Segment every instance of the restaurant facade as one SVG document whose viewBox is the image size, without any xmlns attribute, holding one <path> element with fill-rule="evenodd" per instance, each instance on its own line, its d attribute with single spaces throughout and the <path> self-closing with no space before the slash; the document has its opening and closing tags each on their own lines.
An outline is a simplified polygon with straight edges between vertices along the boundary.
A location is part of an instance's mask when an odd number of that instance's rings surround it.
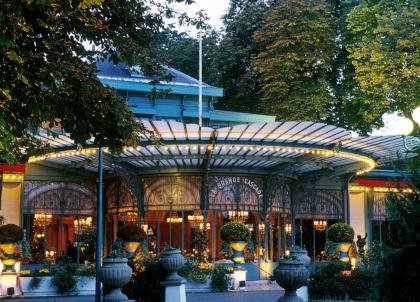
<svg viewBox="0 0 420 302">
<path fill-rule="evenodd" d="M 313 259 L 321 258 L 325 242 L 325 231 L 328 226 L 339 221 L 351 224 L 357 236 L 367 234 L 369 243 L 383 240 L 391 231 L 387 220 L 385 202 L 386 194 L 398 189 L 409 195 L 412 190 L 403 183 L 401 173 L 380 169 L 385 163 L 411 155 L 405 151 L 401 136 L 356 137 L 343 128 L 321 123 L 301 121 L 277 121 L 271 116 L 215 110 L 214 105 L 223 92 L 220 88 L 204 85 L 203 92 L 204 99 L 203 126 L 197 125 L 198 89 L 197 81 L 173 69 L 168 69 L 174 80 L 155 86 L 148 77 L 132 73 L 124 64 L 114 65 L 105 62 L 98 66 L 100 79 L 103 83 L 116 89 L 119 95 L 124 96 L 141 123 L 159 137 L 159 141 L 145 134 L 139 135 L 138 144 L 125 147 L 121 154 L 115 154 L 103 147 L 104 197 L 104 252 L 109 252 L 118 227 L 126 222 L 138 222 L 147 234 L 145 248 L 149 254 L 157 255 L 168 245 L 175 246 L 188 255 L 197 253 L 203 233 L 207 236 L 207 256 L 210 261 L 221 261 L 226 258 L 226 249 L 220 238 L 220 229 L 227 221 L 240 220 L 248 226 L 252 234 L 247 260 L 251 262 L 265 263 L 277 260 L 294 244 L 305 247 Z M 6 223 L 16 223 L 24 228 L 37 262 L 54 262 L 59 255 L 68 254 L 77 262 L 91 260 L 93 250 L 86 244 L 94 234 L 97 212 L 97 194 L 98 148 L 90 141 L 83 148 L 74 145 L 67 135 L 57 128 L 58 137 L 53 138 L 42 128 L 35 136 L 53 146 L 53 152 L 30 157 L 26 164 L 17 166 L 1 165 L 1 215 L 5 216 Z M 150 98 L 149 93 L 156 88 L 171 92 L 157 98 Z"/>
</svg>

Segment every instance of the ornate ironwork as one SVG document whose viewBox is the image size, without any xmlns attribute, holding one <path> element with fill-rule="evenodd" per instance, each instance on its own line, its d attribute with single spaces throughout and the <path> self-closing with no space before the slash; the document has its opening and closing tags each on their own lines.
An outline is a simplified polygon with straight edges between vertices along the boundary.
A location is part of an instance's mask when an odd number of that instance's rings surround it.
<svg viewBox="0 0 420 302">
<path fill-rule="evenodd" d="M 278 175 L 272 175 L 268 180 L 267 191 L 268 197 L 267 212 L 277 212 L 290 213 L 291 205 L 290 183 L 286 179 L 285 177 Z"/>
<path fill-rule="evenodd" d="M 44 213 L 61 215 L 96 215 L 96 189 L 94 183 L 57 182 L 45 181 L 24 181 L 24 213 L 27 214 Z"/>
<path fill-rule="evenodd" d="M 210 210 L 217 210 L 226 211 L 233 210 L 254 211 L 259 211 L 261 208 L 263 199 L 262 180 L 261 178 L 251 177 L 231 176 L 233 177 L 219 176 L 209 176 L 209 203 Z"/>
<path fill-rule="evenodd" d="M 144 184 L 144 192 L 145 210 L 150 211 L 170 211 L 170 206 L 169 201 L 171 201 L 172 206 L 172 210 L 176 211 L 187 210 L 200 210 L 201 177 L 197 176 L 185 176 L 181 177 L 156 177 L 146 178 Z"/>
<path fill-rule="evenodd" d="M 116 179 L 116 180 L 108 184 L 105 190 L 105 199 L 109 213 L 118 213 L 130 211 L 133 211 L 137 209 L 137 204 L 134 195 L 126 183 L 119 178 Z"/>
<path fill-rule="evenodd" d="M 314 189 L 309 191 L 296 193 L 296 201 L 293 206 L 296 214 L 296 218 L 303 219 L 342 219 L 344 214 L 343 203 L 343 195 L 341 190 L 334 190 Z"/>
</svg>

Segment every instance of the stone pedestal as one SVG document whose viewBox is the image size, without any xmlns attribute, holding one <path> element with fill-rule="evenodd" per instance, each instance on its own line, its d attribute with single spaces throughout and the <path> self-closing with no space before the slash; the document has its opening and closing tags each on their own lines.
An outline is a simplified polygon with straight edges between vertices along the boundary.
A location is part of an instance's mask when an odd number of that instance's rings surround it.
<svg viewBox="0 0 420 302">
<path fill-rule="evenodd" d="M 182 255 L 179 249 L 169 248 L 162 254 L 161 263 L 164 269 L 169 273 L 165 280 L 161 283 L 165 288 L 165 302 L 186 302 L 185 280 L 176 273 L 185 265 L 185 259 Z"/>
<path fill-rule="evenodd" d="M 297 289 L 296 293 L 298 297 L 302 298 L 303 301 L 306 302 L 309 300 L 308 288 L 307 286 L 303 286 Z"/>
<path fill-rule="evenodd" d="M 233 290 L 246 290 L 246 280 L 247 270 L 240 268 L 236 268 L 238 269 L 234 269 L 234 271 L 232 275 L 233 283 Z M 243 286 L 241 286 L 241 283 L 243 283 Z"/>
<path fill-rule="evenodd" d="M 8 291 L 7 293 L 8 288 L 13 288 L 13 295 L 20 295 L 21 293 L 17 280 L 18 275 L 15 273 L 4 273 L 0 275 L 1 292 L 1 296 L 9 296 Z"/>
<path fill-rule="evenodd" d="M 165 302 L 186 302 L 185 280 L 174 280 L 170 281 L 164 281 L 160 283 L 164 286 L 165 286 Z"/>
</svg>

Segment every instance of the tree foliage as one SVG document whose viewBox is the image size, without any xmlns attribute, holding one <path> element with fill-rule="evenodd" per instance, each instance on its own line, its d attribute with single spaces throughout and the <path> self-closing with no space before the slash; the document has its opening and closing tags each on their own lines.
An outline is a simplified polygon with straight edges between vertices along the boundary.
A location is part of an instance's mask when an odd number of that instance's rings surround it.
<svg viewBox="0 0 420 302">
<path fill-rule="evenodd" d="M 347 28 L 351 37 L 348 43 L 349 57 L 355 69 L 355 78 L 363 92 L 370 98 L 376 100 L 377 106 L 377 118 L 385 112 L 398 111 L 409 114 L 411 110 L 420 104 L 419 94 L 420 90 L 420 14 L 418 1 L 384 0 L 380 1 L 365 1 L 350 12 L 347 19 Z"/>
<path fill-rule="evenodd" d="M 328 109 L 333 103 L 328 80 L 329 73 L 332 68 L 332 59 L 335 54 L 335 37 L 333 29 L 332 7 L 325 1 L 286 0 L 271 9 L 261 29 L 254 33 L 254 37 L 262 46 L 262 50 L 253 58 L 253 66 L 261 76 L 263 95 L 261 106 L 268 113 L 275 114 L 279 119 L 312 120 L 325 120 L 329 113 Z"/>
<path fill-rule="evenodd" d="M 162 54 L 162 62 L 164 62 L 171 67 L 179 70 L 194 78 L 198 78 L 199 58 L 199 43 L 197 38 L 189 36 L 185 32 L 169 31 L 162 34 L 161 50 Z M 219 85 L 218 77 L 218 73 L 215 60 L 217 56 L 219 35 L 217 31 L 213 30 L 204 31 L 202 38 L 203 56 L 203 81 L 211 85 Z"/>
<path fill-rule="evenodd" d="M 260 88 L 258 76 L 251 64 L 251 60 L 252 56 L 258 53 L 259 46 L 254 37 L 253 33 L 260 28 L 268 10 L 269 6 L 266 1 L 258 0 L 232 0 L 227 13 L 223 18 L 225 28 L 225 32 L 218 49 L 215 60 L 219 76 L 219 82 L 224 89 L 224 95 L 220 100 L 217 107 L 223 109 L 235 110 L 245 112 L 255 112 L 262 111 L 258 109 L 260 97 Z"/>
<path fill-rule="evenodd" d="M 31 132 L 46 121 L 50 129 L 56 123 L 74 139 L 76 143 L 83 145 L 86 140 L 93 138 L 96 143 L 119 149 L 131 137 L 144 129 L 134 121 L 132 113 L 123 99 L 117 98 L 114 91 L 103 86 L 96 76 L 95 61 L 109 59 L 115 62 L 123 60 L 128 63 L 142 66 L 144 72 L 156 72 L 159 68 L 156 43 L 158 34 L 165 28 L 164 17 L 174 17 L 174 12 L 167 6 L 168 2 L 191 2 L 187 0 L 172 0 L 156 2 L 152 0 L 138 1 L 130 0 L 120 1 L 84 0 L 72 1 L 42 0 L 36 1 L 28 0 L 10 1 L 0 2 L 0 109 L 0 158 L 13 162 L 23 160 L 22 155 L 30 153 L 42 145 L 34 139 Z M 87 50 L 83 43 L 91 43 L 97 46 L 100 51 Z M 184 21 L 186 16 L 180 16 Z"/>
</svg>

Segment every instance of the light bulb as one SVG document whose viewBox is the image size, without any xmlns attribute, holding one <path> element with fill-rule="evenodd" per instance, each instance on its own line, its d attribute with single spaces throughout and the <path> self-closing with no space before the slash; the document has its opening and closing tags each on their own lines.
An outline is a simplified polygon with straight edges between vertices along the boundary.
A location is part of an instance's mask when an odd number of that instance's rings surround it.
<svg viewBox="0 0 420 302">
<path fill-rule="evenodd" d="M 420 106 L 417 107 L 417 109 L 416 107 L 412 113 L 412 117 L 415 122 L 420 126 Z"/>
<path fill-rule="evenodd" d="M 414 128 L 414 124 L 413 123 L 410 119 L 406 118 L 404 118 L 400 120 L 399 125 L 399 133 L 402 135 L 408 135 L 412 132 Z"/>
</svg>

